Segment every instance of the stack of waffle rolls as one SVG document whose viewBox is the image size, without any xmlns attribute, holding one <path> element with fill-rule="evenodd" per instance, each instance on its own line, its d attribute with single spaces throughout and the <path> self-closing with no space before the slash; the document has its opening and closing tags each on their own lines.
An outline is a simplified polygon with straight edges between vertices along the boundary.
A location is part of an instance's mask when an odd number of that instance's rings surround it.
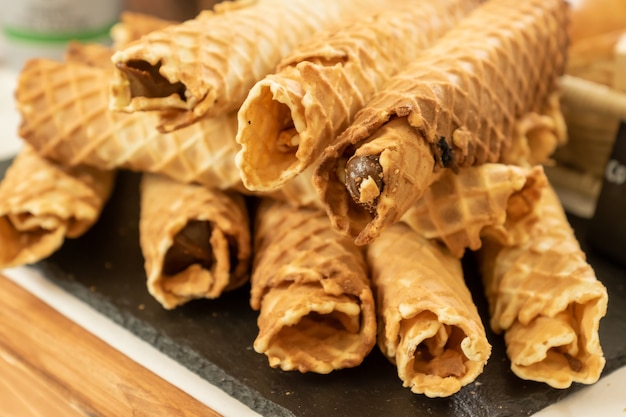
<svg viewBox="0 0 626 417">
<path fill-rule="evenodd" d="M 194 122 L 204 116 L 216 116 L 237 110 L 255 82 L 272 71 L 282 58 L 299 43 L 304 41 L 320 31 L 335 26 L 348 19 L 355 19 L 384 8 L 384 3 L 373 0 L 318 0 L 314 2 L 307 0 L 237 0 L 216 5 L 215 9 L 201 12 L 196 18 L 149 33 L 115 53 L 112 59 L 116 69 L 111 104 L 113 109 L 126 111 L 163 110 L 160 129 L 173 130 Z"/>
<path fill-rule="evenodd" d="M 29 60 L 20 73 L 16 91 L 17 107 L 23 119 L 18 134 L 41 155 L 68 166 L 85 165 L 104 170 L 120 169 L 161 174 L 183 183 L 197 183 L 207 187 L 225 190 L 232 189 L 251 194 L 243 186 L 234 159 L 239 148 L 235 140 L 237 121 L 235 112 L 212 118 L 206 117 L 189 126 L 167 133 L 157 131 L 158 115 L 154 112 L 125 113 L 110 111 L 108 105 L 112 70 L 103 68 L 101 48 L 74 45 L 65 63 L 45 59 Z M 317 195 L 311 183 L 298 179 L 271 193 L 274 198 L 290 200 L 290 204 L 308 206 L 317 204 Z M 98 66 L 85 63 L 98 61 Z"/>
<path fill-rule="evenodd" d="M 484 2 L 449 0 L 432 5 L 416 2 L 391 2 L 384 12 L 379 2 L 287 2 L 276 0 L 239 0 L 182 23 L 160 21 L 116 26 L 116 51 L 73 44 L 63 63 L 42 59 L 30 60 L 20 74 L 16 92 L 24 149 L 13 164 L 17 166 L 25 155 L 76 179 L 90 178 L 78 172 L 87 170 L 99 197 L 86 224 L 94 224 L 109 194 L 115 169 L 141 172 L 140 246 L 144 257 L 148 291 L 167 310 L 199 298 L 215 298 L 230 290 L 250 291 L 250 306 L 259 312 L 254 350 L 267 356 L 270 366 L 292 371 L 324 373 L 359 365 L 376 345 L 394 363 L 403 386 L 430 397 L 450 396 L 477 379 L 492 351 L 461 269 L 461 258 L 480 252 L 492 330 L 503 333 L 514 373 L 558 387 L 596 381 L 605 361 L 598 341 L 598 324 L 606 309 L 606 292 L 585 260 L 566 221 L 551 193 L 541 165 L 566 137 L 558 99 L 558 81 L 565 62 L 567 6 L 562 0 L 491 0 Z M 537 276 L 551 277 L 565 296 L 550 305 L 533 286 Z M 28 247 L 3 266 L 35 262 L 60 247 L 63 237 L 34 257 Z M 8 230 L 22 242 L 34 234 L 16 228 L 13 214 L 0 218 L 0 238 Z M 226 54 L 222 30 L 236 22 L 249 24 Z M 414 44 L 398 46 L 398 55 L 372 45 L 372 36 L 382 36 L 384 47 L 397 35 L 408 43 L 409 34 Z M 294 146 L 285 153 L 286 163 L 272 150 L 252 162 L 244 156 L 252 149 Z M 556 266 L 549 271 L 541 249 L 551 245 L 555 248 Z M 265 162 L 270 179 L 253 184 L 245 175 L 263 171 Z M 536 301 L 537 308 L 519 308 L 518 293 Z M 11 169 L 0 187 L 0 194 L 15 187 Z M 58 215 L 65 223 L 54 236 L 65 236 L 74 220 Z M 165 94 L 150 95 L 150 83 L 165 84 Z M 404 17 L 428 15 L 431 10 L 438 18 L 407 22 Z M 10 211 L 6 203 L 20 198 L 0 198 L 0 215 Z M 280 21 L 275 33 L 252 37 Z M 347 7 L 360 13 L 340 21 Z M 573 270 L 581 272 L 580 279 L 564 279 Z M 370 28 L 378 22 L 389 22 L 389 27 Z M 283 31 L 294 32 L 290 41 Z"/>
<path fill-rule="evenodd" d="M 405 66 L 422 50 L 430 46 L 479 3 L 474 0 L 448 0 L 436 2 L 419 2 L 395 0 L 386 2 L 385 10 L 357 21 L 337 31 L 328 31 L 326 36 L 317 36 L 293 50 L 279 65 L 276 70 L 254 85 L 239 110 L 239 128 L 237 139 L 242 148 L 238 155 L 238 164 L 245 186 L 253 190 L 272 190 L 292 179 L 314 163 L 323 151 L 351 122 L 355 114 L 387 80 Z"/>
<path fill-rule="evenodd" d="M 558 78 L 563 74 L 567 44 L 567 3 L 557 0 L 546 1 L 534 0 L 519 3 L 513 0 L 498 0 L 485 2 L 390 80 L 355 117 L 354 121 L 324 153 L 314 178 L 330 217 L 337 228 L 355 237 L 357 244 L 368 244 L 387 226 L 397 221 L 424 192 L 442 170 L 500 161 L 511 147 L 517 120 L 529 113 L 539 113 L 558 86 Z"/>
</svg>

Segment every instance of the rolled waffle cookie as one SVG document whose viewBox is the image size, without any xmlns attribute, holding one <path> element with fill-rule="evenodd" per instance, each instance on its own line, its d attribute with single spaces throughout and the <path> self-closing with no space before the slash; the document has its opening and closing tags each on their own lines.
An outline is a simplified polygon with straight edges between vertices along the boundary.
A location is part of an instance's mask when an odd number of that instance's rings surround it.
<svg viewBox="0 0 626 417">
<path fill-rule="evenodd" d="M 494 0 L 483 3 L 431 47 L 422 52 L 407 68 L 393 77 L 355 117 L 353 122 L 323 154 L 313 179 L 335 227 L 356 238 L 357 245 L 371 242 L 384 227 L 398 220 L 425 191 L 442 169 L 452 169 L 498 161 L 506 154 L 515 134 L 516 121 L 528 113 L 539 113 L 551 94 L 558 88 L 557 80 L 563 72 L 567 42 L 567 4 L 561 0 L 534 0 L 521 2 L 514 0 Z"/>
<path fill-rule="evenodd" d="M 141 183 L 141 205 L 139 225 L 141 249 L 144 257 L 148 291 L 165 309 L 172 309 L 193 299 L 204 298 L 217 298 L 224 292 L 240 287 L 248 281 L 251 250 L 250 231 L 247 211 L 242 195 L 190 184 L 184 184 L 157 174 L 144 174 Z"/>
<path fill-rule="evenodd" d="M 354 245 L 352 241 L 338 234 L 332 227 L 323 211 L 291 207 L 283 203 L 265 199 L 257 212 L 254 243 L 255 253 L 251 284 L 251 307 L 259 311 L 258 322 L 259 332 L 254 343 L 254 349 L 268 357 L 270 366 L 288 370 L 325 374 L 335 370 L 359 365 L 376 343 L 376 323 L 374 302 L 362 249 Z"/>
<path fill-rule="evenodd" d="M 491 351 L 482 322 L 469 290 L 465 285 L 461 261 L 436 242 L 423 237 L 403 223 L 397 223 L 384 230 L 378 239 L 368 246 L 367 253 L 376 300 L 378 317 L 378 345 L 385 356 L 396 365 L 399 378 L 412 392 L 430 397 L 447 397 L 457 392 L 464 386 L 475 380 L 482 372 Z"/>
<path fill-rule="evenodd" d="M 125 111 L 150 110 L 167 110 L 161 129 L 172 130 L 193 122 L 203 116 L 214 116 L 237 110 L 254 83 L 275 69 L 280 60 L 299 43 L 343 20 L 355 19 L 383 6 L 380 2 L 372 0 L 290 0 L 242 0 L 217 4 L 213 10 L 202 11 L 196 18 L 151 33 L 117 52 L 112 58 L 116 68 L 116 77 L 112 84 L 111 105 L 113 109 Z"/>
<path fill-rule="evenodd" d="M 222 189 L 241 188 L 241 180 L 234 161 L 238 146 L 235 140 L 237 125 L 236 114 L 231 114 L 213 118 L 204 118 L 193 125 L 168 134 L 160 133 L 156 128 L 158 115 L 148 112 L 129 114 L 110 111 L 108 107 L 108 84 L 111 78 L 111 71 L 74 62 L 63 63 L 42 59 L 37 59 L 28 62 L 19 75 L 16 96 L 17 107 L 22 117 L 22 123 L 19 130 L 21 137 L 35 148 L 39 154 L 68 166 L 87 165 L 106 170 L 121 168 L 142 172 L 159 173 L 185 183 L 197 183 Z"/>
<path fill-rule="evenodd" d="M 239 128 L 237 139 L 242 148 L 238 155 L 238 163 L 245 186 L 252 190 L 271 190 L 288 181 L 313 164 L 323 151 L 351 122 L 355 114 L 390 77 L 401 69 L 423 49 L 428 47 L 480 2 L 473 0 L 449 0 L 434 2 L 414 2 L 403 0 L 387 1 L 385 10 L 351 23 L 336 31 L 328 31 L 325 36 L 317 36 L 300 45 L 284 58 L 274 73 L 268 75 L 253 86 L 239 111 Z"/>
<path fill-rule="evenodd" d="M 71 41 L 68 44 L 64 53 L 63 60 L 69 63 L 80 64 L 103 69 L 106 70 L 111 68 L 111 64 L 110 59 L 113 52 L 113 49 L 101 43 L 88 43 L 76 41 Z"/>
<path fill-rule="evenodd" d="M 77 238 L 84 234 L 97 221 L 104 206 L 110 195 L 114 181 L 114 173 L 110 171 L 103 171 L 83 166 L 67 168 L 42 158 L 29 145 L 24 145 L 7 171 L 0 185 L 0 269 L 33 263 L 48 257 L 62 246 L 66 238 Z"/>
<path fill-rule="evenodd" d="M 490 324 L 495 333 L 503 333 L 513 372 L 521 378 L 545 383 L 555 388 L 567 388 L 574 382 L 589 384 L 598 380 L 605 363 L 598 333 L 600 320 L 606 313 L 608 298 L 606 289 L 597 278 L 593 269 L 587 262 L 556 195 L 550 187 L 545 187 L 540 201 L 537 207 L 539 219 L 526 232 L 529 236 L 528 241 L 516 246 L 506 246 L 487 238 L 479 251 L 480 265 L 490 309 Z M 511 226 L 526 228 L 524 224 Z"/>
<path fill-rule="evenodd" d="M 542 166 L 527 168 L 497 163 L 488 163 L 482 165 L 460 169 L 457 175 L 451 171 L 443 172 L 439 179 L 428 188 L 424 194 L 400 219 L 421 235 L 429 239 L 436 239 L 443 243 L 454 256 L 461 258 L 467 249 L 476 250 L 482 246 L 483 235 L 488 235 L 499 238 L 501 242 L 511 245 L 525 238 L 524 234 L 514 234 L 505 226 L 511 222 L 533 221 L 535 217 L 534 207 L 540 197 L 542 188 L 547 182 Z"/>
</svg>

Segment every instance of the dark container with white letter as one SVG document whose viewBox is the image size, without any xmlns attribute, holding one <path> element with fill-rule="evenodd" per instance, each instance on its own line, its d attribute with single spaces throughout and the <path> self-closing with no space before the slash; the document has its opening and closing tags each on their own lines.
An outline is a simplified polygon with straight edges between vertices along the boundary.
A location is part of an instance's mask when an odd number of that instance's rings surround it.
<svg viewBox="0 0 626 417">
<path fill-rule="evenodd" d="M 588 237 L 590 243 L 595 248 L 621 264 L 626 265 L 626 121 L 622 121 L 617 136 L 612 153 L 606 166 L 602 187 L 594 215 L 589 228 Z"/>
</svg>

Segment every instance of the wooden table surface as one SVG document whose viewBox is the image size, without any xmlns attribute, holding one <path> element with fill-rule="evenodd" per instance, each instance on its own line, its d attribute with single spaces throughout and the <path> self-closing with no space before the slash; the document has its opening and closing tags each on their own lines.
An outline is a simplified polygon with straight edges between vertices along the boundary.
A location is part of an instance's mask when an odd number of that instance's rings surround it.
<svg viewBox="0 0 626 417">
<path fill-rule="evenodd" d="M 219 415 L 187 394 L 127 357 L 64 316 L 12 281 L 0 274 L 0 417 L 61 416 L 117 416 L 202 416 L 215 417 Z"/>
</svg>

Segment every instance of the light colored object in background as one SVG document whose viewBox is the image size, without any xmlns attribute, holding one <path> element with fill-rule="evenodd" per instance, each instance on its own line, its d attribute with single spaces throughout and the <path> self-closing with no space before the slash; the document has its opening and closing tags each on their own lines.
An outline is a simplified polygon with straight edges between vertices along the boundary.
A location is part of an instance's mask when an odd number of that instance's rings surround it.
<svg viewBox="0 0 626 417">
<path fill-rule="evenodd" d="M 49 0 L 45 1 L 37 0 L 2 1 L 2 12 L 0 16 L 0 22 L 6 41 L 6 58 L 9 66 L 14 69 L 19 69 L 27 59 L 38 57 L 45 57 L 53 59 L 60 59 L 68 42 L 72 40 L 78 40 L 92 42 L 109 42 L 109 29 L 118 19 L 122 6 L 122 0 Z"/>
<path fill-rule="evenodd" d="M 568 140 L 566 145 L 558 148 L 553 155 L 554 167 L 546 167 L 546 174 L 555 188 L 565 208 L 570 212 L 586 218 L 593 217 L 606 167 L 616 139 L 621 120 L 626 120 L 626 93 L 599 83 L 571 75 L 565 75 L 560 79 L 561 93 L 561 107 L 568 131 Z"/>
<path fill-rule="evenodd" d="M 568 0 L 571 5 L 570 36 L 566 74 L 562 82 L 562 106 L 570 137 L 569 143 L 554 154 L 556 169 L 546 171 L 558 194 L 567 210 L 586 218 L 593 217 L 606 165 L 612 150 L 620 120 L 626 118 L 626 0 Z"/>
<path fill-rule="evenodd" d="M 590 173 L 597 177 L 602 177 L 618 131 L 620 120 L 626 119 L 626 92 L 621 92 L 604 85 L 577 77 L 566 75 L 561 78 L 562 109 L 568 128 L 568 141 L 567 145 L 556 150 L 554 157 L 557 161 Z"/>
<path fill-rule="evenodd" d="M 590 172 L 586 172 L 568 167 L 560 164 L 554 164 L 556 165 L 544 167 L 546 175 L 549 179 L 550 183 L 555 189 L 566 211 L 577 216 L 588 219 L 593 217 L 602 185 L 602 178 L 594 176 Z"/>
<path fill-rule="evenodd" d="M 566 72 L 570 75 L 578 77 L 615 88 L 614 79 L 619 76 L 620 69 L 616 66 L 616 45 L 621 37 L 626 34 L 626 2 L 622 0 L 569 0 L 570 6 L 570 23 L 569 28 L 570 42 L 567 66 Z"/>
<path fill-rule="evenodd" d="M 614 88 L 622 92 L 626 92 L 626 29 L 615 46 L 615 62 L 616 70 L 614 74 L 614 79 L 613 84 Z"/>
<path fill-rule="evenodd" d="M 3 130 L 3 135 L 0 141 L 0 160 L 8 158 L 17 153 L 22 146 L 23 142 L 19 138 L 17 133 L 20 120 L 20 116 L 15 107 L 14 92 L 17 79 L 17 73 L 2 66 L 2 58 L 0 55 L 0 124 Z M 0 39 L 0 48 L 2 45 L 2 39 Z"/>
</svg>

